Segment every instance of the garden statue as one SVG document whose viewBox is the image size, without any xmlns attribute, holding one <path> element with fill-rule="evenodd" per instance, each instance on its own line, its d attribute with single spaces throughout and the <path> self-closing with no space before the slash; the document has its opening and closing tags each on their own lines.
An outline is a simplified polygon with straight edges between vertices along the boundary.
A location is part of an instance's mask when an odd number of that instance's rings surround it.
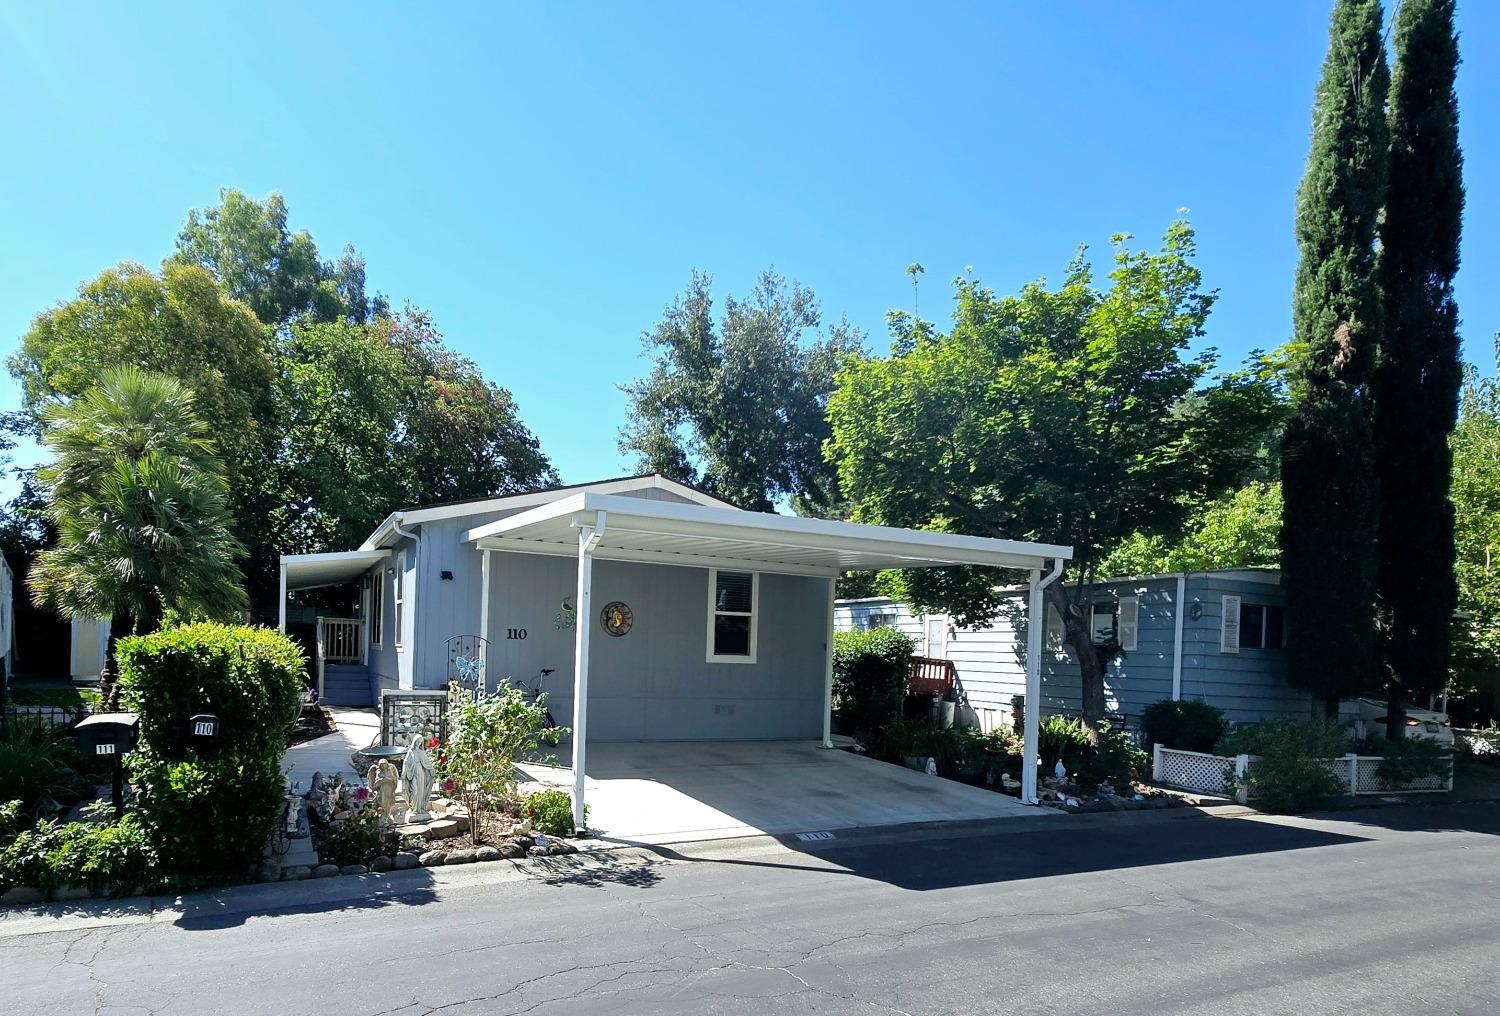
<svg viewBox="0 0 1500 1016">
<path fill-rule="evenodd" d="M 371 803 L 382 821 L 393 824 L 398 782 L 398 771 L 392 763 L 385 759 L 379 759 L 369 770 L 368 781 L 371 792 Z"/>
<path fill-rule="evenodd" d="M 1066 783 L 1067 775 L 1067 771 L 1063 762 L 1060 757 L 1054 766 L 1054 773 L 1059 783 Z"/>
<path fill-rule="evenodd" d="M 401 772 L 408 808 L 406 819 L 407 823 L 428 821 L 432 818 L 428 808 L 434 779 L 433 765 L 426 751 L 427 734 L 423 733 L 413 737 L 404 758 Z"/>
</svg>

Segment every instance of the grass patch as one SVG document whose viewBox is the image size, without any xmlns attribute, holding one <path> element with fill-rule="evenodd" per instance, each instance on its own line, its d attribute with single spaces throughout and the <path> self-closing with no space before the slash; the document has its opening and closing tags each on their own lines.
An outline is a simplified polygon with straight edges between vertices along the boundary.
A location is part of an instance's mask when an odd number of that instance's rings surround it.
<svg viewBox="0 0 1500 1016">
<path fill-rule="evenodd" d="M 10 690 L 9 703 L 16 706 L 54 707 L 72 711 L 82 706 L 93 708 L 98 705 L 100 695 L 96 689 L 63 687 L 40 687 L 14 686 Z"/>
</svg>

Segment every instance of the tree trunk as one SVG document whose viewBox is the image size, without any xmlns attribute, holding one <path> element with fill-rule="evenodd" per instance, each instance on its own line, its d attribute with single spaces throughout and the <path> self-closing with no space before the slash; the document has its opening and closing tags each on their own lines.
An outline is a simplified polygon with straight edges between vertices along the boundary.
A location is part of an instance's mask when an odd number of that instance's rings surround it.
<svg viewBox="0 0 1500 1016">
<path fill-rule="evenodd" d="M 1082 709 L 1084 722 L 1093 730 L 1105 716 L 1105 693 L 1104 682 L 1108 661 L 1093 642 L 1092 633 L 1083 617 L 1073 615 L 1061 582 L 1054 582 L 1046 591 L 1048 600 L 1064 620 L 1064 641 L 1072 652 L 1080 668 Z"/>
<path fill-rule="evenodd" d="M 1407 697 L 1405 689 L 1401 684 L 1393 682 L 1388 688 L 1387 711 L 1387 718 L 1385 736 L 1387 741 L 1398 741 L 1404 738 L 1407 714 Z"/>
</svg>

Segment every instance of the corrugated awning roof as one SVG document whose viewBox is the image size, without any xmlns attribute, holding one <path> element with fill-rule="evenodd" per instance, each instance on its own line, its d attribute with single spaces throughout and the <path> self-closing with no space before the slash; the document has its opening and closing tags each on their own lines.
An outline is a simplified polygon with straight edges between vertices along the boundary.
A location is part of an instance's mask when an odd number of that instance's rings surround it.
<svg viewBox="0 0 1500 1016">
<path fill-rule="evenodd" d="M 593 553 L 595 558 L 692 567 L 736 567 L 765 572 L 831 577 L 842 571 L 965 565 L 1018 569 L 1042 568 L 1049 561 L 1072 558 L 1069 547 L 752 512 L 587 492 L 582 492 L 468 531 L 465 539 L 483 549 L 570 556 L 578 554 L 578 529 L 588 527 L 603 531 Z"/>
</svg>

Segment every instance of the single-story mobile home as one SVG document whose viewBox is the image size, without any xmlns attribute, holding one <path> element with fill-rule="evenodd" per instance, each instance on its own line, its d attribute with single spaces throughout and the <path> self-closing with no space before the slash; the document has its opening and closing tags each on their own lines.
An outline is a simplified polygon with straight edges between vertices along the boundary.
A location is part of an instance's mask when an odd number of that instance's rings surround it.
<svg viewBox="0 0 1500 1016">
<path fill-rule="evenodd" d="M 1106 705 L 1133 725 L 1147 706 L 1164 699 L 1199 699 L 1224 709 L 1228 719 L 1236 722 L 1283 716 L 1309 717 L 1314 707 L 1309 695 L 1285 683 L 1283 652 L 1284 599 L 1278 570 L 1248 568 L 1115 579 L 1094 584 L 1092 622 L 1098 642 L 1117 641 L 1122 650 L 1106 676 Z M 1025 691 L 1026 590 L 1015 590 L 1009 607 L 991 624 L 973 630 L 957 628 L 946 615 L 915 613 L 899 602 L 885 598 L 840 600 L 836 620 L 843 631 L 891 625 L 914 637 L 922 656 L 950 660 L 977 723 L 987 728 L 1010 721 L 1013 698 Z M 1043 714 L 1080 712 L 1081 686 L 1079 667 L 1062 642 L 1061 618 L 1048 604 L 1040 699 Z"/>
<path fill-rule="evenodd" d="M 586 742 L 621 741 L 816 739 L 829 746 L 835 580 L 842 571 L 970 565 L 1030 573 L 1030 593 L 1037 601 L 1071 554 L 1070 548 L 743 511 L 691 487 L 650 475 L 392 513 L 356 550 L 282 557 L 282 629 L 286 629 L 288 596 L 310 588 L 346 585 L 358 592 L 352 616 L 318 618 L 317 667 L 329 703 L 369 704 L 384 690 L 440 689 L 476 662 L 485 686 L 541 683 L 555 717 L 572 729 L 575 808 L 580 825 Z"/>
</svg>

